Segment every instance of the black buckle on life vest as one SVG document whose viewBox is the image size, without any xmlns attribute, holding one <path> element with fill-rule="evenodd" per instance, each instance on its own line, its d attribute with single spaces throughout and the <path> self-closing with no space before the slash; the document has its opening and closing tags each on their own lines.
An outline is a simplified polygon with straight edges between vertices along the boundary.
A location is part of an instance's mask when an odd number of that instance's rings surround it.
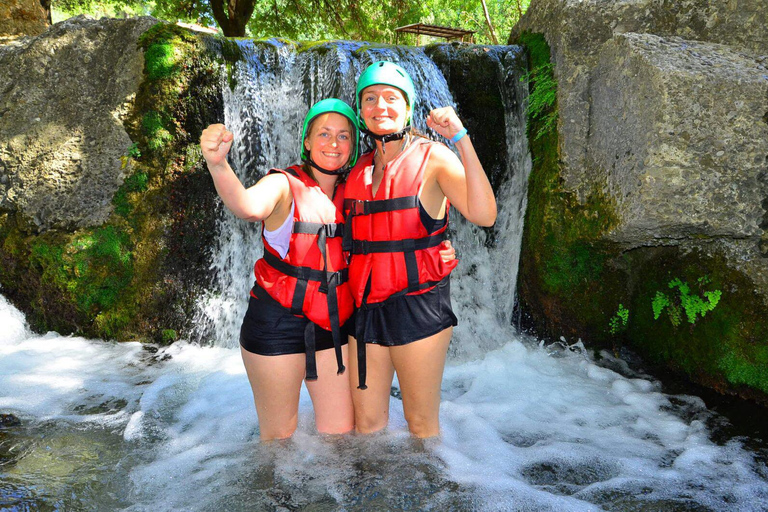
<svg viewBox="0 0 768 512">
<path fill-rule="evenodd" d="M 334 223 L 332 224 L 324 224 L 323 230 L 327 238 L 331 238 L 342 237 L 344 233 L 344 223 Z"/>
<path fill-rule="evenodd" d="M 366 215 L 369 213 L 368 208 L 369 202 L 364 200 L 346 199 L 345 201 L 348 212 L 354 215 Z"/>
</svg>

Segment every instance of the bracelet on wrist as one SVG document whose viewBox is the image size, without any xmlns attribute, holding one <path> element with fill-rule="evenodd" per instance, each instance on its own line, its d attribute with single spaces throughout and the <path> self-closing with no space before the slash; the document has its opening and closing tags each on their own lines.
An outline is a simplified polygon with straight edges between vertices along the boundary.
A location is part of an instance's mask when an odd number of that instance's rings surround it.
<svg viewBox="0 0 768 512">
<path fill-rule="evenodd" d="M 450 140 L 451 144 L 455 144 L 466 135 L 467 135 L 467 128 L 463 128 L 457 132 Z"/>
</svg>

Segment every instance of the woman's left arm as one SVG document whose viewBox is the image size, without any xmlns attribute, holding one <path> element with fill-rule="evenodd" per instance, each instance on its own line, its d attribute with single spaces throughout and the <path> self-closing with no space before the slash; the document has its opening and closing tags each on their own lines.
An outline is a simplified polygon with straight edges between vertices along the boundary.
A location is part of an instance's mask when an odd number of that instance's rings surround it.
<svg viewBox="0 0 768 512">
<path fill-rule="evenodd" d="M 461 161 L 447 148 L 440 146 L 434 150 L 431 158 L 437 166 L 434 173 L 437 183 L 445 195 L 469 222 L 482 226 L 490 226 L 494 224 L 497 214 L 497 208 L 493 190 L 471 142 L 469 135 L 465 134 L 455 144 L 460 156 Z M 464 129 L 462 124 L 452 107 L 444 107 L 431 111 L 427 119 L 427 125 L 444 137 L 450 139 Z"/>
</svg>

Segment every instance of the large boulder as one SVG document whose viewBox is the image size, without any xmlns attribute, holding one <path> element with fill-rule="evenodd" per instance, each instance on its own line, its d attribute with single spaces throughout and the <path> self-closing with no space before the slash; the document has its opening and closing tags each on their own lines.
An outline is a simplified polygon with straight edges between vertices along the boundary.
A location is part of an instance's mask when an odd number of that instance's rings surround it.
<svg viewBox="0 0 768 512">
<path fill-rule="evenodd" d="M 642 245 L 654 238 L 682 239 L 693 236 L 750 239 L 756 246 L 763 231 L 761 225 L 765 212 L 761 203 L 768 195 L 766 156 L 768 152 L 768 125 L 764 118 L 768 109 L 768 69 L 747 53 L 723 45 L 688 41 L 675 37 L 629 33 L 615 36 L 602 47 L 590 87 L 591 106 L 589 119 L 588 156 L 591 181 L 602 183 L 616 203 L 620 221 L 609 237 L 628 246 Z"/>
<path fill-rule="evenodd" d="M 523 32 L 542 33 L 550 45 L 559 86 L 558 97 L 564 178 L 568 187 L 580 191 L 585 169 L 589 123 L 590 98 L 589 85 L 603 44 L 617 34 L 629 32 L 681 37 L 685 39 L 719 43 L 750 51 L 757 55 L 768 55 L 768 0 L 736 0 L 725 2 L 712 2 L 708 0 L 671 1 L 667 0 L 638 0 L 619 2 L 611 0 L 533 0 L 524 16 L 512 31 L 509 40 L 513 44 Z"/>
<path fill-rule="evenodd" d="M 141 81 L 144 63 L 143 54 L 137 45 L 138 37 L 157 21 L 151 18 L 137 18 L 125 21 L 104 19 L 97 22 L 78 17 L 56 25 L 46 34 L 15 45 L 0 47 L 0 69 L 13 71 L 0 74 L 0 182 L 0 210 L 15 210 L 34 228 L 41 231 L 57 228 L 71 229 L 103 224 L 113 210 L 112 199 L 127 173 L 123 163 L 132 143 L 122 124 Z"/>
<path fill-rule="evenodd" d="M 729 2 L 640 0 L 627 2 L 559 0 L 533 0 L 526 15 L 512 31 L 511 41 L 540 41 L 533 49 L 541 62 L 552 62 L 557 83 L 557 130 L 532 143 L 534 161 L 520 272 L 520 298 L 527 324 L 538 332 L 614 347 L 630 346 L 652 360 L 720 391 L 751 397 L 768 404 L 768 320 L 763 313 L 768 303 L 768 35 L 768 0 L 741 0 Z M 541 94 L 534 74 L 533 95 Z"/>
<path fill-rule="evenodd" d="M 41 0 L 4 0 L 0 5 L 0 41 L 6 37 L 29 35 L 36 35 L 41 33 L 47 29 L 50 23 L 50 1 L 47 1 L 45 8 Z"/>
</svg>

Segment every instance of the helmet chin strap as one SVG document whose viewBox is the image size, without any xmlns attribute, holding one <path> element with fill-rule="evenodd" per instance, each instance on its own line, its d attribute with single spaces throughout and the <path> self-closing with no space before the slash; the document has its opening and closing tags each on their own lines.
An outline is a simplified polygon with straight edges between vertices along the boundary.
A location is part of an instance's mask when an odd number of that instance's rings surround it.
<svg viewBox="0 0 768 512">
<path fill-rule="evenodd" d="M 389 134 L 381 135 L 376 134 L 367 129 L 363 129 L 364 134 L 369 137 L 373 139 L 382 143 L 382 154 L 386 153 L 385 152 L 385 146 L 387 142 L 389 142 L 403 139 L 407 135 L 410 130 L 410 126 L 406 126 L 406 127 L 399 131 L 394 133 Z"/>
<path fill-rule="evenodd" d="M 349 172 L 349 166 L 347 165 L 335 170 L 329 170 L 321 167 L 313 161 L 311 157 L 307 156 L 308 157 L 303 160 L 312 167 L 322 173 L 328 175 L 332 175 L 336 176 L 345 174 Z"/>
</svg>

